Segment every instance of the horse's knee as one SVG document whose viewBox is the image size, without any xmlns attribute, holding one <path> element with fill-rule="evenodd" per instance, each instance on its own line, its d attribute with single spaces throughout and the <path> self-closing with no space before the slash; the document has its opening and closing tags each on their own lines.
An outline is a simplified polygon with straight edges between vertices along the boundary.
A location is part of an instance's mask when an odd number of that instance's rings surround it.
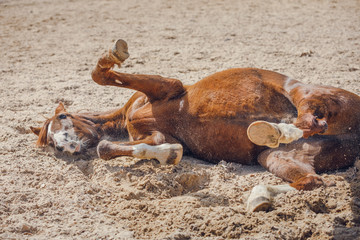
<svg viewBox="0 0 360 240">
<path fill-rule="evenodd" d="M 107 85 L 107 79 L 106 72 L 103 71 L 105 70 L 99 69 L 97 66 L 92 72 L 91 76 L 92 76 L 93 81 L 100 85 Z"/>
<path fill-rule="evenodd" d="M 113 153 L 112 155 L 114 148 L 112 145 L 114 144 L 106 140 L 103 140 L 98 144 L 97 149 L 97 153 L 98 157 L 102 159 L 107 160 L 114 158 Z"/>
<path fill-rule="evenodd" d="M 186 91 L 184 87 L 182 82 L 180 80 L 176 79 L 168 79 L 168 83 L 169 83 L 163 90 L 166 96 L 166 97 L 170 99 L 175 98 L 181 95 Z"/>
</svg>

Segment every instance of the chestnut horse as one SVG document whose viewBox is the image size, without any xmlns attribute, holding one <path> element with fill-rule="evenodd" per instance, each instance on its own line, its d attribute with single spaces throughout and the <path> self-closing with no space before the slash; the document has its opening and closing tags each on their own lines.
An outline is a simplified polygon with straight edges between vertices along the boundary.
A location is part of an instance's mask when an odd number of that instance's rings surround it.
<svg viewBox="0 0 360 240">
<path fill-rule="evenodd" d="M 360 97 L 350 92 L 329 86 L 307 85 L 278 73 L 253 68 L 231 69 L 213 74 L 190 86 L 185 86 L 178 80 L 159 76 L 121 73 L 111 69 L 116 65 L 120 66 L 129 56 L 126 41 L 118 40 L 113 49 L 100 58 L 92 74 L 92 79 L 99 84 L 133 89 L 137 91 L 123 107 L 117 110 L 104 113 L 68 113 L 61 102 L 56 109 L 54 116 L 46 121 L 42 128 L 31 128 L 38 137 L 37 146 L 53 145 L 60 152 L 80 153 L 91 147 L 97 146 L 97 152 L 100 158 L 109 159 L 121 156 L 131 156 L 150 159 L 154 158 L 163 164 L 177 164 L 182 157 L 183 151 L 201 159 L 215 163 L 222 160 L 246 164 L 259 164 L 277 176 L 291 183 L 290 184 L 275 186 L 258 185 L 253 189 L 248 201 L 248 211 L 265 210 L 269 208 L 272 197 L 278 193 L 295 189 L 310 190 L 322 185 L 329 185 L 317 173 L 347 167 L 353 164 L 359 152 L 360 114 Z M 130 141 L 120 142 L 126 135 Z M 119 141 L 113 143 L 110 139 Z"/>
</svg>

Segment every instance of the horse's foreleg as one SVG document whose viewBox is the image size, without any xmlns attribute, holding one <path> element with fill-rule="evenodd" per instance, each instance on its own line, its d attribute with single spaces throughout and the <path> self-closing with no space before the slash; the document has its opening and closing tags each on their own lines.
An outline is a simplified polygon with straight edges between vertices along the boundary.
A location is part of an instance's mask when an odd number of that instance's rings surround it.
<svg viewBox="0 0 360 240">
<path fill-rule="evenodd" d="M 117 72 L 110 69 L 116 64 L 119 65 L 126 60 L 129 55 L 127 50 L 127 46 L 126 42 L 122 40 L 118 40 L 115 45 L 115 47 L 99 59 L 97 64 L 92 73 L 92 79 L 97 83 L 101 85 L 107 85 L 128 88 L 142 92 L 148 97 L 151 102 L 153 100 L 170 99 L 185 93 L 185 89 L 181 81 L 175 79 L 165 78 L 160 76 L 154 75 L 129 74 Z"/>
<path fill-rule="evenodd" d="M 169 164 L 173 164 L 175 165 L 179 163 L 182 157 L 183 149 L 181 144 L 172 144 L 166 143 L 158 145 L 149 145 L 145 143 L 141 143 L 133 145 L 123 144 L 117 144 L 104 140 L 99 143 L 97 150 L 99 157 L 106 160 L 114 158 L 121 156 L 130 156 L 142 159 L 155 159 L 159 161 L 161 165 Z"/>
<path fill-rule="evenodd" d="M 105 140 L 102 141 L 98 144 L 97 151 L 99 157 L 106 160 L 114 158 L 121 156 L 130 156 L 142 159 L 154 159 L 158 160 L 162 164 L 173 164 L 175 165 L 179 163 L 182 157 L 183 153 L 183 148 L 181 144 L 175 143 L 171 144 L 167 143 L 163 140 L 158 141 L 159 137 L 158 134 L 154 134 L 144 139 L 131 142 L 127 142 L 123 143 L 119 142 L 112 142 Z"/>
</svg>

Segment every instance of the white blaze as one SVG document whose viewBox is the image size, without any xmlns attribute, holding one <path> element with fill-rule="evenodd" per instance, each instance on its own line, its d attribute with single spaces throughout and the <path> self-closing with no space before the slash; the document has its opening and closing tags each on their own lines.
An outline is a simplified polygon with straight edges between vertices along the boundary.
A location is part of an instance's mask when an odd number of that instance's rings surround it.
<svg viewBox="0 0 360 240">
<path fill-rule="evenodd" d="M 63 151 L 72 153 L 80 151 L 81 146 L 81 142 L 78 138 L 76 134 L 74 129 L 72 120 L 69 118 L 68 118 L 60 120 L 62 128 L 59 131 L 53 132 L 51 128 L 52 126 L 52 121 L 49 125 L 48 132 L 49 136 L 54 142 L 55 146 L 62 147 L 65 149 Z"/>
</svg>

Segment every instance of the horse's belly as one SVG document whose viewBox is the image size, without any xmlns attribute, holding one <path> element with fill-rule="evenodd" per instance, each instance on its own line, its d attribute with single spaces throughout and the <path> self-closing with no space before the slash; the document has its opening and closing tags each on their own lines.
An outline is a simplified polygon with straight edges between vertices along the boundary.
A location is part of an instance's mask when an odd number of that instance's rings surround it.
<svg viewBox="0 0 360 240">
<path fill-rule="evenodd" d="M 196 122 L 194 121 L 187 126 L 184 125 L 185 129 L 179 130 L 178 135 L 181 141 L 191 152 L 196 157 L 212 162 L 218 162 L 222 160 L 250 165 L 256 163 L 257 156 L 263 148 L 255 145 L 248 139 L 246 131 L 248 126 L 248 122 L 238 122 L 223 120 L 205 120 Z"/>
</svg>

